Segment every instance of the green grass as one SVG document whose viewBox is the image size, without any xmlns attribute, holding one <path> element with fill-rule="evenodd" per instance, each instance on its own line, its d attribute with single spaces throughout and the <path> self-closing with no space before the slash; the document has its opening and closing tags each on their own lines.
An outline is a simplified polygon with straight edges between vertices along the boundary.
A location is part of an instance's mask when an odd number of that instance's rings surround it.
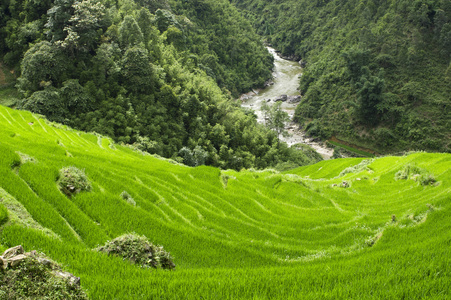
<svg viewBox="0 0 451 300">
<path fill-rule="evenodd" d="M 448 298 L 451 273 L 451 183 L 451 154 L 417 153 L 402 157 L 385 157 L 362 163 L 363 158 L 337 159 L 280 173 L 272 170 L 258 171 L 224 171 L 204 166 L 193 168 L 175 164 L 116 145 L 107 138 L 79 132 L 63 126 L 49 123 L 30 113 L 0 107 L 0 220 L 5 206 L 10 218 L 0 229 L 0 244 L 6 247 L 22 244 L 26 251 L 36 249 L 45 253 L 81 279 L 82 285 L 92 299 L 404 299 Z M 121 235 L 132 232 L 141 235 L 170 252 L 176 267 L 174 271 L 144 269 L 116 257 L 92 251 L 97 247 Z M 71 166 L 82 170 L 93 187 L 69 198 L 60 191 L 57 184 L 59 170 Z M 412 164 L 433 175 L 438 183 L 425 186 L 414 180 L 396 180 L 396 173 Z M 135 206 L 126 199 L 134 199 Z M 346 181 L 348 188 L 340 187 Z"/>
</svg>

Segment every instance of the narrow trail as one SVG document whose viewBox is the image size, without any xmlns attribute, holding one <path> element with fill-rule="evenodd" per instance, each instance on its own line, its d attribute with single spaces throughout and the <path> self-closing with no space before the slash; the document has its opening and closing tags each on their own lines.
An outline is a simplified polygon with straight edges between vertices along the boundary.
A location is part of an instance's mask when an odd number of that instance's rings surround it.
<svg viewBox="0 0 451 300">
<path fill-rule="evenodd" d="M 264 123 L 264 118 L 260 108 L 265 101 L 269 104 L 274 104 L 275 99 L 282 95 L 291 96 L 300 96 L 298 89 L 299 83 L 299 78 L 302 74 L 302 68 L 298 62 L 286 60 L 279 56 L 274 49 L 267 47 L 268 51 L 274 56 L 274 63 L 273 84 L 261 90 L 250 92 L 241 96 L 242 103 L 242 107 L 248 108 L 254 110 L 257 115 L 257 119 L 259 123 Z M 291 122 L 285 126 L 290 136 L 280 138 L 290 146 L 299 143 L 306 144 L 312 147 L 326 159 L 330 159 L 333 154 L 333 149 L 328 148 L 322 143 L 315 142 L 310 140 L 303 131 L 298 129 L 298 124 Z M 282 103 L 282 109 L 288 113 L 292 119 L 298 102 L 288 100 Z"/>
</svg>

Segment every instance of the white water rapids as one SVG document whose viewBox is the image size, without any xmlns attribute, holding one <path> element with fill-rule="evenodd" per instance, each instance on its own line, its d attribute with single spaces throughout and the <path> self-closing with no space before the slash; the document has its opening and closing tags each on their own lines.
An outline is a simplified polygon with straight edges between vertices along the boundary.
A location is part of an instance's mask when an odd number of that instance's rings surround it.
<svg viewBox="0 0 451 300">
<path fill-rule="evenodd" d="M 299 78 L 302 73 L 302 68 L 298 62 L 286 60 L 279 56 L 274 49 L 268 47 L 268 51 L 274 56 L 274 67 L 273 80 L 274 84 L 267 87 L 261 90 L 248 93 L 242 96 L 242 107 L 249 108 L 255 111 L 259 123 L 264 123 L 263 113 L 261 111 L 261 107 L 262 103 L 266 102 L 270 105 L 274 104 L 274 99 L 282 95 L 293 96 L 300 95 L 297 89 L 299 85 Z M 285 141 L 289 146 L 300 143 L 309 145 L 322 155 L 324 159 L 330 159 L 333 153 L 332 149 L 326 147 L 323 143 L 312 142 L 301 129 L 300 131 L 297 124 L 292 122 L 286 125 L 286 129 L 289 133 L 289 137 L 282 137 L 281 140 Z M 298 103 L 290 103 L 286 101 L 282 103 L 282 109 L 288 113 L 291 119 L 294 115 L 295 109 Z M 269 98 L 272 101 L 268 102 Z"/>
</svg>

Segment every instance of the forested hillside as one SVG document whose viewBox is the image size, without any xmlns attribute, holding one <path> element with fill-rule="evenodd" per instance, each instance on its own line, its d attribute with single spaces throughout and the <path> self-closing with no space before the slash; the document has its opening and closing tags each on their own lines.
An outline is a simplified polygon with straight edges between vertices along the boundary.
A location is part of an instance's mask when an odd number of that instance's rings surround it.
<svg viewBox="0 0 451 300">
<path fill-rule="evenodd" d="M 422 149 L 434 151 L 450 151 L 451 117 L 451 0 L 391 0 L 387 1 L 373 0 L 233 0 L 232 2 L 245 11 L 244 15 L 253 22 L 258 31 L 284 55 L 303 60 L 307 64 L 301 80 L 300 89 L 304 97 L 296 112 L 296 119 L 305 126 L 310 134 L 326 138 L 335 136 L 343 140 L 383 152 L 411 149 Z"/>
<path fill-rule="evenodd" d="M 16 70 L 17 86 L 22 99 L 16 104 L 16 108 L 29 110 L 46 116 L 49 120 L 56 121 L 87 131 L 92 131 L 113 137 L 116 141 L 134 145 L 142 150 L 168 157 L 193 165 L 207 164 L 225 168 L 241 168 L 274 166 L 283 161 L 305 164 L 313 161 L 303 153 L 279 144 L 276 134 L 257 124 L 253 113 L 243 111 L 233 97 L 254 87 L 261 87 L 271 76 L 272 58 L 251 26 L 228 1 L 206 0 L 198 1 L 134 0 L 112 1 L 76 0 L 20 1 L 3 1 L 0 7 L 0 35 L 3 64 Z"/>
</svg>

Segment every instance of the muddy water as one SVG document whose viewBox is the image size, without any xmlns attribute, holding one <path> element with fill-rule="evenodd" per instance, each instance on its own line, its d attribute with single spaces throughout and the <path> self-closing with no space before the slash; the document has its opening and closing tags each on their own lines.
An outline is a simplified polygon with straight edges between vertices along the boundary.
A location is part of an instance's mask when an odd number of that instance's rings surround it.
<svg viewBox="0 0 451 300">
<path fill-rule="evenodd" d="M 270 105 L 274 104 L 274 99 L 282 95 L 292 96 L 299 95 L 299 91 L 297 89 L 299 85 L 299 78 L 302 73 L 302 69 L 299 63 L 283 59 L 271 48 L 267 49 L 274 57 L 274 67 L 273 80 L 274 84 L 262 90 L 251 92 L 242 96 L 242 106 L 248 108 L 253 109 L 257 115 L 258 122 L 264 123 L 264 119 L 261 110 L 262 103 L 266 102 Z M 290 135 L 281 139 L 286 142 L 289 146 L 300 143 L 308 145 L 312 147 L 326 159 L 330 159 L 333 153 L 332 149 L 326 147 L 321 143 L 314 142 L 309 139 L 301 129 L 300 131 L 295 123 L 291 122 L 286 124 L 286 128 Z M 297 103 L 289 103 L 287 101 L 282 103 L 282 109 L 288 113 L 291 119 L 293 117 Z"/>
</svg>

